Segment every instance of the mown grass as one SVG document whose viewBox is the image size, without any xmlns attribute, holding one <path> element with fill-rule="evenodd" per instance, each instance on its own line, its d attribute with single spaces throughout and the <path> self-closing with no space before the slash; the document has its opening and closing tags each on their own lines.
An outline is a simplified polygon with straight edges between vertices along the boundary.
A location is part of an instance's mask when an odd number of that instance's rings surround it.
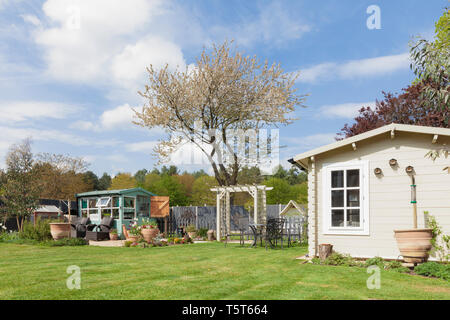
<svg viewBox="0 0 450 320">
<path fill-rule="evenodd" d="M 420 277 L 389 271 L 381 271 L 381 288 L 377 290 L 369 290 L 366 285 L 368 275 L 365 268 L 338 267 L 304 264 L 295 258 L 305 253 L 307 248 L 301 247 L 287 248 L 267 251 L 263 248 L 251 248 L 230 244 L 225 248 L 223 244 L 216 243 L 150 248 L 115 248 L 84 246 L 80 247 L 48 247 L 0 243 L 0 299 L 450 299 L 450 283 L 444 280 Z M 69 275 L 65 272 L 70 265 L 78 265 L 81 269 L 81 290 L 67 290 L 66 280 Z"/>
</svg>

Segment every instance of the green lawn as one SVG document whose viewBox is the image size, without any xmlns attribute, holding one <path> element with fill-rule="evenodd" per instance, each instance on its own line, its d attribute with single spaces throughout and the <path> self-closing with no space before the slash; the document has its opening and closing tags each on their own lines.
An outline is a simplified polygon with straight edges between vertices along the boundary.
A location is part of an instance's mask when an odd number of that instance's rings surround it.
<svg viewBox="0 0 450 320">
<path fill-rule="evenodd" d="M 232 244 L 225 248 L 223 244 L 200 244 L 155 248 L 134 248 L 78 247 L 49 247 L 0 243 L 0 299 L 450 299 L 450 283 L 439 279 L 431 279 L 388 271 L 381 271 L 381 290 L 370 290 L 365 286 L 368 275 L 365 268 L 357 268 L 322 266 L 303 264 L 294 258 L 306 253 L 306 249 L 300 247 L 267 251 L 262 248 L 253 249 Z M 70 265 L 78 265 L 81 269 L 81 290 L 68 290 L 66 286 L 67 275 L 66 268 Z"/>
</svg>

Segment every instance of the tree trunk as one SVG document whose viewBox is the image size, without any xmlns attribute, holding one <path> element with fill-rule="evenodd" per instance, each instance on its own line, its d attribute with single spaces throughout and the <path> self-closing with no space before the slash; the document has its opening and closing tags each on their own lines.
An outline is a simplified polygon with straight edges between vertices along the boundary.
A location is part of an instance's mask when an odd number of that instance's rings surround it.
<svg viewBox="0 0 450 320">
<path fill-rule="evenodd" d="M 319 257 L 321 261 L 324 261 L 332 252 L 333 245 L 329 244 L 320 244 L 319 247 Z"/>
</svg>

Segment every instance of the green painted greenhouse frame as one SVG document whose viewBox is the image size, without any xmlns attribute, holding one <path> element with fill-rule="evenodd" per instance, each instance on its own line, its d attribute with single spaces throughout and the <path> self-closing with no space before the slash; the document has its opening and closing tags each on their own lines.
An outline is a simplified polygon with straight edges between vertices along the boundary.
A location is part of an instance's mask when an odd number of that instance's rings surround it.
<svg viewBox="0 0 450 320">
<path fill-rule="evenodd" d="M 122 225 L 128 227 L 133 220 L 142 221 L 142 219 L 151 217 L 150 207 L 151 197 L 156 195 L 141 188 L 134 188 L 130 189 L 110 190 L 87 192 L 76 194 L 78 209 L 78 217 L 89 217 L 92 224 L 98 224 L 103 217 L 108 217 L 112 216 L 114 219 L 114 225 L 119 235 L 122 235 Z"/>
</svg>

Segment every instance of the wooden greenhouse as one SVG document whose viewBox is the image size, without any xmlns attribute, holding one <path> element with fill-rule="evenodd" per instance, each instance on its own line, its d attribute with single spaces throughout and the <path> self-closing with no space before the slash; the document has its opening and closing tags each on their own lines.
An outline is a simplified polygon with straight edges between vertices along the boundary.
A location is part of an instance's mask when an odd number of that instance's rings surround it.
<svg viewBox="0 0 450 320">
<path fill-rule="evenodd" d="M 134 188 L 130 189 L 94 191 L 76 194 L 78 209 L 78 217 L 89 217 L 92 224 L 99 224 L 102 218 L 111 216 L 115 219 L 114 226 L 120 236 L 122 233 L 122 225 L 128 227 L 133 220 L 142 221 L 143 218 L 159 218 L 163 217 L 169 213 L 169 202 L 167 197 L 159 197 L 152 193 L 141 188 Z"/>
</svg>

